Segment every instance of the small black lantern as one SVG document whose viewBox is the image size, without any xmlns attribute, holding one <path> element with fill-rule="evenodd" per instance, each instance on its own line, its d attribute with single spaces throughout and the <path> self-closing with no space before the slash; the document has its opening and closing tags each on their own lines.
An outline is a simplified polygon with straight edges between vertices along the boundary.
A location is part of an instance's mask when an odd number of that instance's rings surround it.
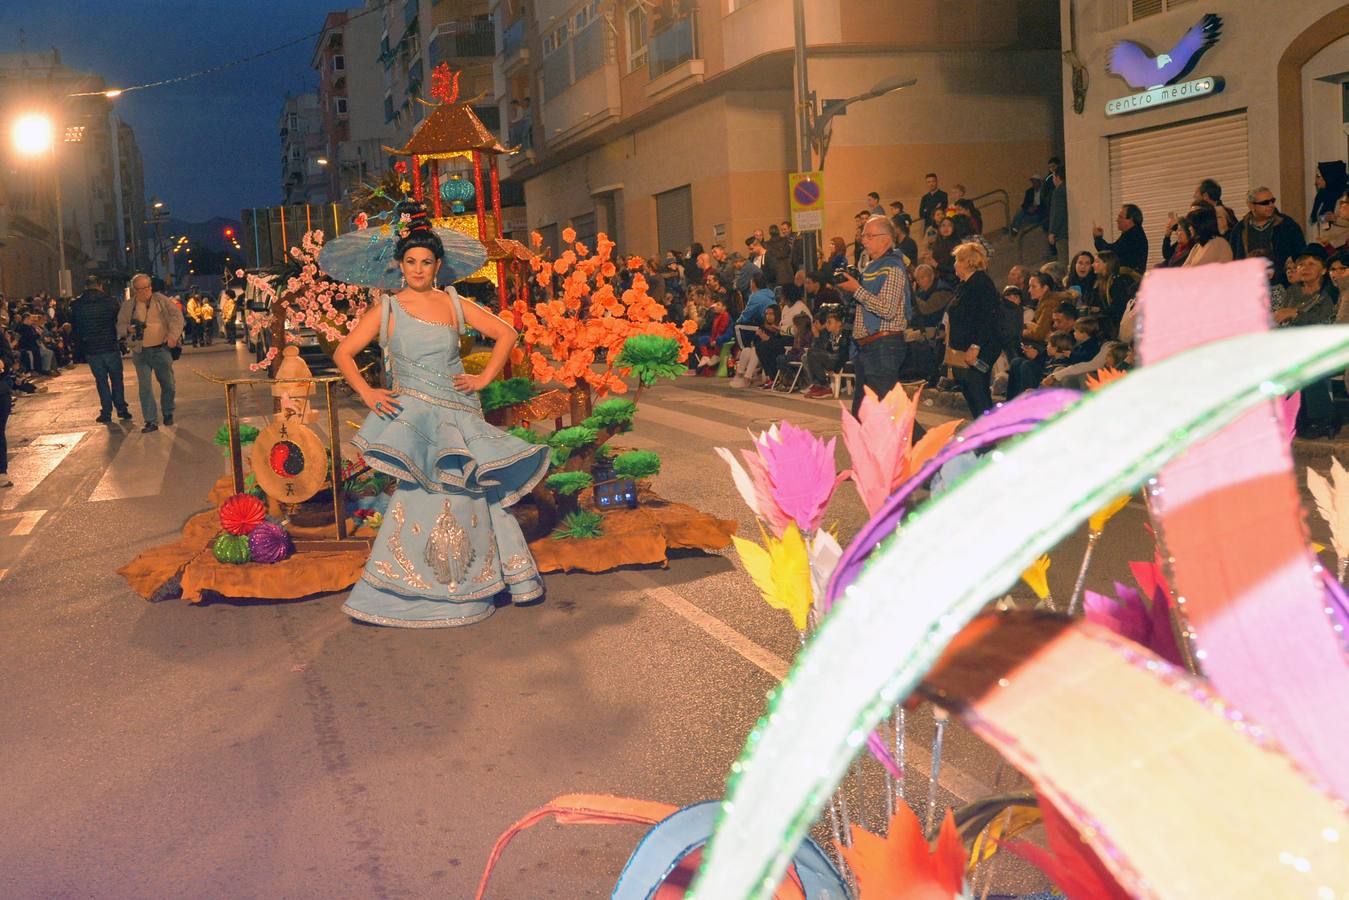
<svg viewBox="0 0 1349 900">
<path fill-rule="evenodd" d="M 625 478 L 612 478 L 608 480 L 595 483 L 593 490 L 594 502 L 599 509 L 611 509 L 625 506 L 634 510 L 638 505 L 636 484 L 633 479 Z"/>
</svg>

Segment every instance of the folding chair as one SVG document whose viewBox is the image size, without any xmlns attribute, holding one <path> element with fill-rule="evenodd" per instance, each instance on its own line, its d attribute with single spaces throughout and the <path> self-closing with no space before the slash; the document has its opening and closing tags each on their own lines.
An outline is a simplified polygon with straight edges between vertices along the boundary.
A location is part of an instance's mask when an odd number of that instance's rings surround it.
<svg viewBox="0 0 1349 900">
<path fill-rule="evenodd" d="M 788 366 L 791 372 L 790 382 L 783 392 L 790 393 L 795 391 L 804 370 L 803 361 L 786 361 L 781 363 L 774 379 L 772 389 L 776 391 L 780 390 L 779 386 L 787 382 Z"/>
<path fill-rule="evenodd" d="M 829 373 L 833 395 L 836 399 L 840 397 L 844 380 L 848 385 L 850 395 L 855 391 L 855 375 L 852 362 L 850 359 L 837 371 Z"/>
</svg>

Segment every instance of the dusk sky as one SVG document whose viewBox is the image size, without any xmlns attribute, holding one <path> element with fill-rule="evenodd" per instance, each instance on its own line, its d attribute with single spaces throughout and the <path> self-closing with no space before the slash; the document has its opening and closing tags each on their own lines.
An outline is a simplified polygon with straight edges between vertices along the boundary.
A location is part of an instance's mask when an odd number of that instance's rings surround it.
<svg viewBox="0 0 1349 900">
<path fill-rule="evenodd" d="M 307 39 L 272 55 L 185 82 L 128 93 L 115 101 L 117 112 L 133 127 L 144 158 L 146 191 L 162 199 L 176 218 L 197 222 L 218 215 L 237 219 L 243 207 L 273 205 L 280 201 L 280 147 L 276 124 L 285 95 L 316 89 L 318 75 L 309 66 L 314 39 Z M 0 2 L 0 54 L 19 51 L 21 28 L 30 53 L 57 47 L 66 66 L 104 76 L 110 86 L 120 87 L 171 78 L 245 57 L 319 30 L 327 11 L 360 5 L 329 0 L 231 0 L 227 2 L 124 0 L 49 0 L 45 2 Z"/>
</svg>

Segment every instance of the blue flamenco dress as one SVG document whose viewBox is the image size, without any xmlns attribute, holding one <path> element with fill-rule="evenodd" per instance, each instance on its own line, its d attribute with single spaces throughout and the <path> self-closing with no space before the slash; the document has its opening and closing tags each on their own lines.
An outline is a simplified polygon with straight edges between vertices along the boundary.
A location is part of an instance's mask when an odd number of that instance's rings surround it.
<svg viewBox="0 0 1349 900">
<path fill-rule="evenodd" d="M 505 591 L 516 604 L 541 597 L 543 584 L 518 522 L 507 509 L 529 492 L 548 471 L 548 447 L 523 441 L 485 422 L 477 394 L 467 395 L 454 389 L 453 377 L 465 372 L 459 351 L 459 327 L 413 317 L 391 294 L 381 297 L 381 340 L 390 387 L 403 408 L 394 416 L 369 415 L 352 441 L 371 468 L 395 477 L 398 482 L 363 573 L 342 609 L 357 620 L 381 625 L 417 628 L 453 627 L 477 622 L 493 614 L 495 597 Z M 457 323 L 464 321 L 460 296 L 450 287 Z"/>
</svg>

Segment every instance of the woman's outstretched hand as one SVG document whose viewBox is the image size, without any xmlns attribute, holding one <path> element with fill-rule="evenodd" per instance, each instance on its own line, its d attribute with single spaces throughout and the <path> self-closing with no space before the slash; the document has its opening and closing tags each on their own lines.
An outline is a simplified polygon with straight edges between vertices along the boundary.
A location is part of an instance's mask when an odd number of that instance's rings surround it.
<svg viewBox="0 0 1349 900">
<path fill-rule="evenodd" d="M 367 406 L 377 414 L 383 416 L 394 417 L 403 410 L 401 404 L 398 400 L 396 393 L 387 390 L 371 388 L 361 396 Z"/>
<path fill-rule="evenodd" d="M 454 388 L 461 393 L 475 393 L 481 390 L 489 383 L 490 379 L 481 373 L 475 375 L 465 374 L 454 375 L 453 382 Z"/>
</svg>

